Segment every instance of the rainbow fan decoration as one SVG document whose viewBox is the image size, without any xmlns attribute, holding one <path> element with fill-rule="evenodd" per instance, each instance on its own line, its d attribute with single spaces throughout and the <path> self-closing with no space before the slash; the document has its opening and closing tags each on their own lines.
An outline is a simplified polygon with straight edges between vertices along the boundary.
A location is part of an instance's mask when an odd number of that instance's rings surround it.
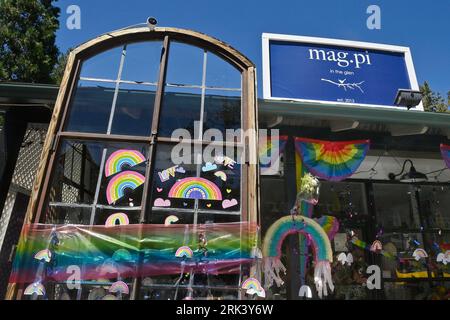
<svg viewBox="0 0 450 320">
<path fill-rule="evenodd" d="M 187 246 L 183 246 L 179 248 L 178 248 L 175 254 L 176 257 L 181 258 L 185 257 L 186 258 L 192 258 L 193 256 L 193 251 Z"/>
<path fill-rule="evenodd" d="M 370 144 L 370 140 L 339 141 L 341 142 L 315 140 L 317 139 L 300 138 L 296 137 L 295 142 L 296 150 L 299 154 L 305 167 L 314 175 L 326 180 L 335 181 L 340 181 L 352 175 L 360 165 L 364 159 L 369 149 Z"/>
<path fill-rule="evenodd" d="M 129 294 L 129 288 L 127 284 L 125 282 L 121 281 L 116 281 L 118 282 L 114 282 L 109 289 L 109 292 L 112 293 L 118 293 L 118 292 L 122 294 Z"/>
<path fill-rule="evenodd" d="M 170 190 L 168 196 L 170 198 L 194 199 L 211 200 L 222 200 L 222 195 L 220 189 L 212 182 L 203 178 L 197 177 L 188 177 L 180 180 L 175 183 Z"/>
<path fill-rule="evenodd" d="M 129 220 L 128 216 L 124 213 L 114 213 L 109 216 L 106 221 L 105 224 L 106 227 L 113 227 L 119 225 L 127 225 L 129 224 Z"/>
<path fill-rule="evenodd" d="M 130 150 L 122 149 L 116 151 L 111 154 L 106 162 L 105 167 L 105 176 L 108 177 L 123 170 L 126 168 L 130 168 L 141 163 L 145 161 L 145 158 L 141 152 L 134 150 Z"/>
<path fill-rule="evenodd" d="M 321 218 L 315 219 L 320 226 L 321 226 L 328 236 L 330 240 L 333 240 L 335 235 L 339 230 L 339 222 L 337 218 L 332 216 L 322 216 Z"/>
<path fill-rule="evenodd" d="M 37 296 L 41 296 L 45 295 L 45 291 L 46 293 L 44 286 L 40 283 L 33 283 L 26 287 L 26 288 L 24 291 L 24 295 L 31 295 L 36 294 Z"/>
<path fill-rule="evenodd" d="M 255 278 L 249 278 L 245 280 L 242 285 L 242 289 L 245 289 L 247 294 L 251 295 L 256 294 L 260 297 L 265 298 L 266 294 L 264 289 L 261 285 L 259 281 Z"/>
<path fill-rule="evenodd" d="M 38 261 L 42 261 L 43 260 L 48 263 L 49 262 L 51 261 L 51 251 L 48 249 L 43 249 L 45 250 L 41 250 L 35 254 L 34 258 L 38 260 Z"/>
<path fill-rule="evenodd" d="M 137 172 L 131 171 L 125 171 L 118 174 L 111 179 L 107 187 L 106 193 L 107 199 L 108 204 L 112 204 L 125 195 L 125 190 L 130 189 L 134 190 L 145 182 L 145 177 L 141 174 Z"/>
<path fill-rule="evenodd" d="M 440 144 L 441 154 L 448 168 L 450 168 L 450 145 Z"/>
</svg>

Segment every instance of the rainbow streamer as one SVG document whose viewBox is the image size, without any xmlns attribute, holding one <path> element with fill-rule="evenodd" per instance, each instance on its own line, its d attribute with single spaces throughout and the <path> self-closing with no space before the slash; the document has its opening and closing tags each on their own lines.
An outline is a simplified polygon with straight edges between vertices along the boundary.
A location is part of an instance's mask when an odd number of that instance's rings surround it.
<svg viewBox="0 0 450 320">
<path fill-rule="evenodd" d="M 450 168 L 450 145 L 441 144 L 440 146 L 441 154 L 448 168 Z"/>
<path fill-rule="evenodd" d="M 273 136 L 264 140 L 260 138 L 258 150 L 259 156 L 259 162 L 262 175 L 271 175 L 273 171 L 277 171 L 278 170 L 271 168 L 278 163 L 280 155 L 283 153 L 288 140 L 288 136 Z"/>
<path fill-rule="evenodd" d="M 82 266 L 81 281 L 95 281 L 99 279 L 116 279 L 119 273 L 121 278 L 179 274 L 184 270 L 191 270 L 196 273 L 223 274 L 233 274 L 238 273 L 242 264 L 252 264 L 251 250 L 257 234 L 257 224 L 243 223 L 232 223 L 197 225 L 174 224 L 167 226 L 161 224 L 133 225 L 117 226 L 111 229 L 105 226 L 49 225 L 26 225 L 24 231 L 25 236 L 18 246 L 10 279 L 11 283 L 35 283 L 39 277 L 44 281 L 66 282 L 71 273 L 66 273 L 69 266 Z M 198 239 L 198 231 L 208 236 L 208 253 L 206 257 L 201 250 L 194 250 L 192 258 L 188 260 L 177 258 L 176 253 L 179 248 L 187 245 L 191 248 L 199 248 Z M 34 258 L 35 253 L 49 247 L 49 240 L 52 233 L 58 238 L 58 245 L 52 249 L 52 264 L 46 268 L 44 274 L 39 273 L 42 268 L 42 263 Z"/>
<path fill-rule="evenodd" d="M 178 181 L 173 185 L 169 192 L 168 197 L 171 198 L 195 199 L 210 200 L 222 200 L 222 195 L 220 189 L 212 182 L 206 179 L 198 177 L 188 177 L 190 178 L 185 178 Z"/>
<path fill-rule="evenodd" d="M 333 181 L 341 181 L 350 176 L 356 171 L 364 159 L 369 149 L 370 144 L 370 140 L 340 141 L 341 142 L 326 141 L 296 137 L 295 142 L 296 150 L 301 157 L 303 163 L 311 173 L 323 179 Z"/>
<path fill-rule="evenodd" d="M 125 190 L 128 189 L 134 190 L 145 182 L 145 177 L 141 174 L 137 172 L 131 171 L 125 171 L 118 174 L 112 178 L 108 184 L 107 188 L 106 193 L 108 204 L 112 204 L 125 195 Z"/>
<path fill-rule="evenodd" d="M 134 150 L 130 150 L 122 149 L 116 151 L 111 154 L 106 162 L 105 167 L 105 176 L 108 177 L 123 170 L 125 168 L 130 168 L 139 164 L 145 161 L 145 158 L 141 152 Z"/>
</svg>

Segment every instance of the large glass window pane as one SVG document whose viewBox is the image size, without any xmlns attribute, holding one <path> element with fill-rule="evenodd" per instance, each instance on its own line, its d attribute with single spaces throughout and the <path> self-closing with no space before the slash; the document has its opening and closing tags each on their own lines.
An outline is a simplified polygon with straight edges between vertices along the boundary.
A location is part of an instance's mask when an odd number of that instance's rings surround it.
<svg viewBox="0 0 450 320">
<path fill-rule="evenodd" d="M 167 83 L 173 84 L 194 85 L 200 86 L 202 83 L 203 68 L 204 50 L 194 46 L 176 42 L 171 42 L 170 47 L 166 79 Z"/>
<path fill-rule="evenodd" d="M 147 42 L 133 43 L 126 46 L 126 55 L 121 76 L 121 80 L 138 82 L 156 83 L 158 79 L 161 54 L 162 45 L 161 41 L 151 41 Z"/>
<path fill-rule="evenodd" d="M 152 86 L 127 84 L 125 83 L 121 83 L 118 93 L 112 125 L 111 134 L 142 136 L 150 136 L 156 87 Z"/>
<path fill-rule="evenodd" d="M 106 133 L 115 91 L 115 83 L 84 81 L 80 80 L 69 109 L 68 120 L 65 130 L 69 131 L 99 133 Z"/>
<path fill-rule="evenodd" d="M 174 130 L 179 129 L 185 129 L 190 139 L 199 138 L 194 136 L 195 131 L 195 122 L 200 121 L 201 99 L 201 89 L 196 89 L 182 88 L 166 87 L 161 108 L 162 108 L 160 117 L 159 130 L 159 136 L 167 137 L 171 137 Z"/>
<path fill-rule="evenodd" d="M 207 56 L 206 81 L 206 87 L 227 88 L 241 89 L 241 76 L 240 72 L 229 63 L 224 60 L 216 55 L 208 51 Z"/>
<path fill-rule="evenodd" d="M 121 46 L 103 52 L 96 55 L 84 61 L 81 68 L 80 77 L 95 78 L 102 79 L 117 80 L 118 74 L 122 52 L 123 47 Z"/>
<path fill-rule="evenodd" d="M 232 91 L 206 90 L 204 113 L 204 130 L 212 129 L 219 130 L 222 134 L 224 140 L 226 140 L 226 130 L 233 130 L 241 129 L 241 95 L 240 91 Z"/>
<path fill-rule="evenodd" d="M 395 229 L 401 228 L 408 229 L 419 229 L 421 225 L 420 220 L 419 210 L 416 197 L 416 187 L 408 184 L 377 184 L 379 183 L 373 185 L 377 222 L 386 228 Z"/>
<path fill-rule="evenodd" d="M 420 187 L 420 192 L 419 194 L 421 206 L 421 211 L 423 215 L 425 223 L 425 228 L 437 228 L 450 230 L 450 210 L 447 209 L 450 207 L 450 189 L 448 186 L 438 185 L 430 186 L 432 185 L 424 185 Z"/>
<path fill-rule="evenodd" d="M 49 223 L 94 224 L 104 224 L 106 220 L 106 214 L 113 211 L 126 213 L 131 221 L 137 221 L 140 212 L 143 184 L 145 180 L 145 172 L 147 152 L 147 146 L 143 144 L 120 143 L 116 142 L 106 143 L 75 140 L 64 140 L 62 144 L 60 151 L 55 163 L 55 172 L 50 185 L 48 200 L 48 206 L 42 218 L 43 222 Z"/>
</svg>

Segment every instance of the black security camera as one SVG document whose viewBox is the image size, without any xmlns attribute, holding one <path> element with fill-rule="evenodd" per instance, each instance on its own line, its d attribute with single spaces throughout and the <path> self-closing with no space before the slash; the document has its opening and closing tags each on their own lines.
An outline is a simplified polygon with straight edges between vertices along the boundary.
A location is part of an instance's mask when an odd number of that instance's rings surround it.
<svg viewBox="0 0 450 320">
<path fill-rule="evenodd" d="M 148 17 L 147 20 L 147 24 L 150 28 L 154 28 L 157 24 L 157 22 L 156 18 L 152 17 Z"/>
</svg>

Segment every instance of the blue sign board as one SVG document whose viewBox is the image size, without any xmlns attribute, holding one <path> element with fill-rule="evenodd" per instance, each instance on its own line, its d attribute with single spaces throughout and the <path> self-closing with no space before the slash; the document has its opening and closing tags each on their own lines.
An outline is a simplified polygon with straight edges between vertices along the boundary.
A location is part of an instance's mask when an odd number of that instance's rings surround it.
<svg viewBox="0 0 450 320">
<path fill-rule="evenodd" d="M 264 94 L 265 98 L 336 102 L 340 103 L 372 105 L 393 106 L 396 94 L 398 89 L 417 89 L 417 84 L 408 48 L 372 44 L 362 47 L 362 43 L 356 43 L 360 46 L 355 46 L 352 42 L 340 40 L 330 41 L 305 41 L 305 39 L 319 39 L 313 38 L 300 37 L 304 41 L 291 41 L 275 37 L 269 38 L 266 43 L 268 54 L 265 54 L 265 75 Z M 336 42 L 347 43 L 350 45 L 336 45 Z M 266 72 L 270 75 L 267 80 Z"/>
</svg>

